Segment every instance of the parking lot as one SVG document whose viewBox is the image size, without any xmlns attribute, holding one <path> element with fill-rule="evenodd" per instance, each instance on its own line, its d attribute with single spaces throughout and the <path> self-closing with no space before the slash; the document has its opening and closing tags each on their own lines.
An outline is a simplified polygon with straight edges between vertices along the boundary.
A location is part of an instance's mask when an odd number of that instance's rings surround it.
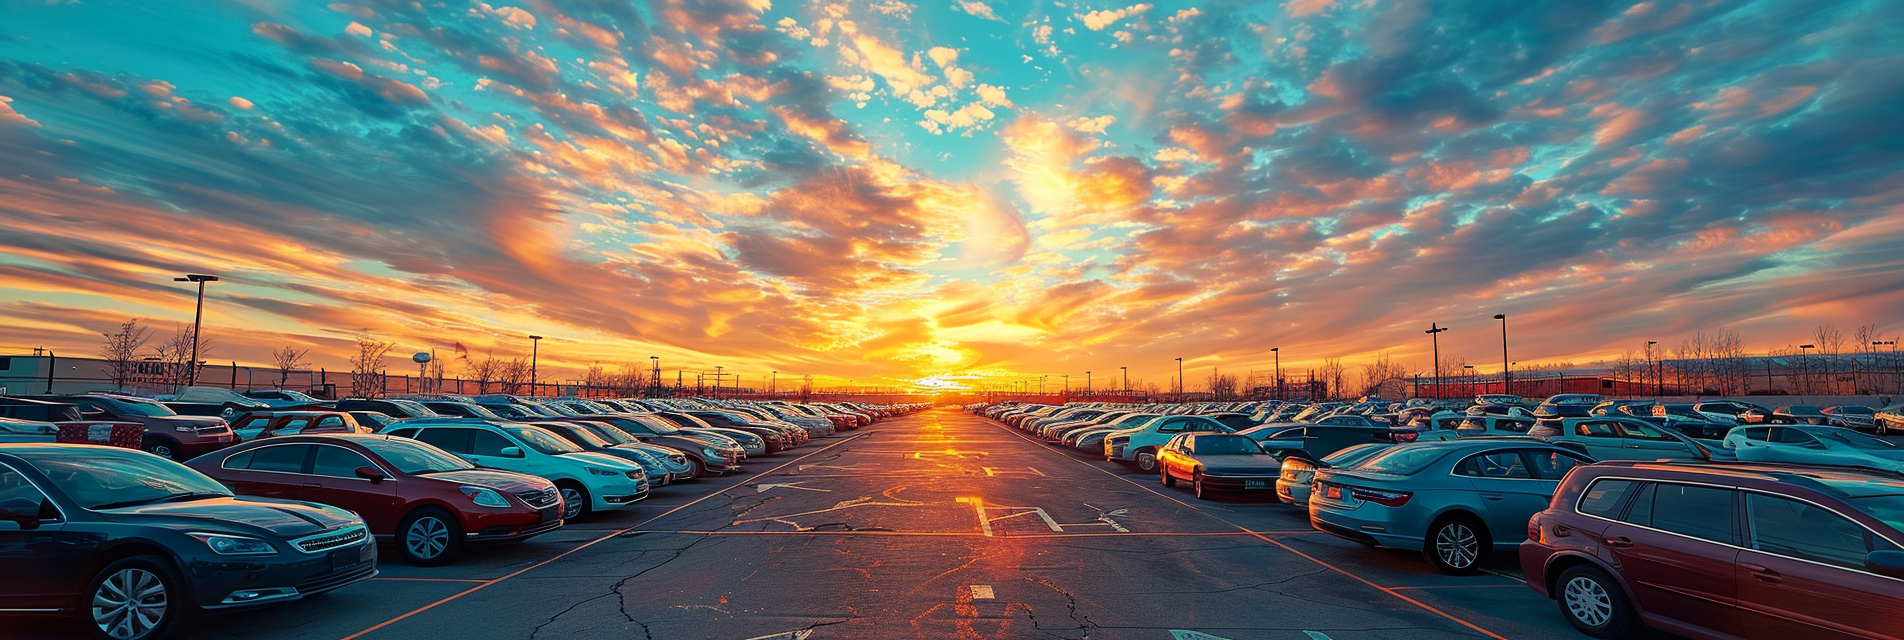
<svg viewBox="0 0 1904 640">
<path fill-rule="evenodd" d="M 403 565 L 386 549 L 377 580 L 284 606 L 200 619 L 190 638 L 289 638 L 331 640 L 415 638 L 887 638 L 1338 638 L 1578 638 L 1547 602 L 1521 586 L 1511 559 L 1502 558 L 1480 575 L 1456 578 L 1435 573 L 1414 553 L 1369 549 L 1311 530 L 1301 509 L 1250 498 L 1195 501 L 1186 490 L 1161 488 L 1155 478 L 1031 441 L 992 421 L 951 408 L 940 408 L 823 440 L 788 453 L 749 461 L 742 475 L 663 488 L 632 509 L 595 515 L 524 544 L 475 551 L 453 566 L 426 569 Z M 10 637 L 75 638 L 61 622 L 7 620 Z"/>
</svg>

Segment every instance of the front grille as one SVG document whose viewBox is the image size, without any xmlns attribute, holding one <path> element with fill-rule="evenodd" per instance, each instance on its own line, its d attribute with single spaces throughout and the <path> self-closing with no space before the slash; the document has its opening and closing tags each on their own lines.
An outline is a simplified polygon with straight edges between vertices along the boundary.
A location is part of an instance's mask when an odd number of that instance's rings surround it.
<svg viewBox="0 0 1904 640">
<path fill-rule="evenodd" d="M 352 583 L 373 578 L 379 573 L 374 563 L 368 563 L 352 571 L 326 573 L 296 585 L 296 589 L 300 594 L 307 595 L 329 591 Z"/>
<path fill-rule="evenodd" d="M 543 490 L 520 493 L 516 496 L 530 506 L 539 509 L 551 507 L 559 503 L 560 497 L 558 491 L 553 488 Z"/>
<path fill-rule="evenodd" d="M 316 535 L 292 541 L 294 545 L 303 552 L 315 554 L 363 542 L 369 537 L 365 527 L 359 525 L 340 531 Z"/>
</svg>

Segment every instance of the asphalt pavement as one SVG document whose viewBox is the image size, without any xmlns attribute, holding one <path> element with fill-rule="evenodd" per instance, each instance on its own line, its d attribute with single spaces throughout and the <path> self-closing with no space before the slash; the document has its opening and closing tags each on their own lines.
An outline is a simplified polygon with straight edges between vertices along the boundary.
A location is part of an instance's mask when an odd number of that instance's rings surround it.
<svg viewBox="0 0 1904 640">
<path fill-rule="evenodd" d="M 1432 571 L 1415 552 L 1370 549 L 1312 530 L 1302 509 L 1247 495 L 1200 502 L 1184 490 L 1162 488 L 1155 477 L 1037 442 L 997 423 L 953 408 L 940 408 L 825 439 L 777 456 L 748 461 L 743 475 L 665 487 L 631 509 L 592 516 L 528 543 L 473 551 L 455 566 L 425 569 L 403 565 L 386 549 L 379 579 L 285 606 L 202 618 L 189 637 L 207 640 L 272 638 L 329 640 L 603 638 L 743 640 L 767 638 L 947 638 L 1319 640 L 1482 638 L 1529 640 L 1582 638 L 1563 623 L 1553 604 L 1523 587 L 1512 558 L 1500 557 L 1481 575 L 1451 578 Z M 72 638 L 60 625 L 32 622 L 0 636 Z"/>
</svg>

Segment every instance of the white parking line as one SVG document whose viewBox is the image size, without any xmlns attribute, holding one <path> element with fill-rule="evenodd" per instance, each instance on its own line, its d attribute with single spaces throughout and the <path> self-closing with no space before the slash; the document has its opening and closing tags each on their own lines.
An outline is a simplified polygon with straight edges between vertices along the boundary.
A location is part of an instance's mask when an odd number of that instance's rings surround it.
<svg viewBox="0 0 1904 640">
<path fill-rule="evenodd" d="M 995 598 L 995 593 L 992 585 L 971 585 L 967 587 L 973 600 L 989 600 Z"/>
</svg>

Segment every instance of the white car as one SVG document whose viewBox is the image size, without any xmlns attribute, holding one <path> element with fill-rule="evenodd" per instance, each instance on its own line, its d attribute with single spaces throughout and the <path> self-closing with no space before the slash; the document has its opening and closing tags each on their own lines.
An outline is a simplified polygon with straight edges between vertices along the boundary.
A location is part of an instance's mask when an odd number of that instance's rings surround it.
<svg viewBox="0 0 1904 640">
<path fill-rule="evenodd" d="M 570 442 L 539 427 L 515 422 L 464 418 L 421 418 L 395 424 L 381 432 L 394 436 L 414 438 L 454 454 L 480 467 L 523 473 L 548 479 L 556 485 L 564 501 L 564 520 L 574 519 L 596 510 L 609 510 L 625 507 L 647 497 L 650 489 L 644 470 L 636 463 L 600 453 L 587 452 Z"/>
<path fill-rule="evenodd" d="M 41 421 L 0 417 L 0 443 L 51 443 L 56 442 L 59 429 L 55 424 Z"/>
<path fill-rule="evenodd" d="M 253 389 L 242 392 L 244 396 L 264 402 L 274 408 L 313 407 L 323 406 L 327 402 L 304 393 L 292 390 L 282 389 Z"/>
</svg>

